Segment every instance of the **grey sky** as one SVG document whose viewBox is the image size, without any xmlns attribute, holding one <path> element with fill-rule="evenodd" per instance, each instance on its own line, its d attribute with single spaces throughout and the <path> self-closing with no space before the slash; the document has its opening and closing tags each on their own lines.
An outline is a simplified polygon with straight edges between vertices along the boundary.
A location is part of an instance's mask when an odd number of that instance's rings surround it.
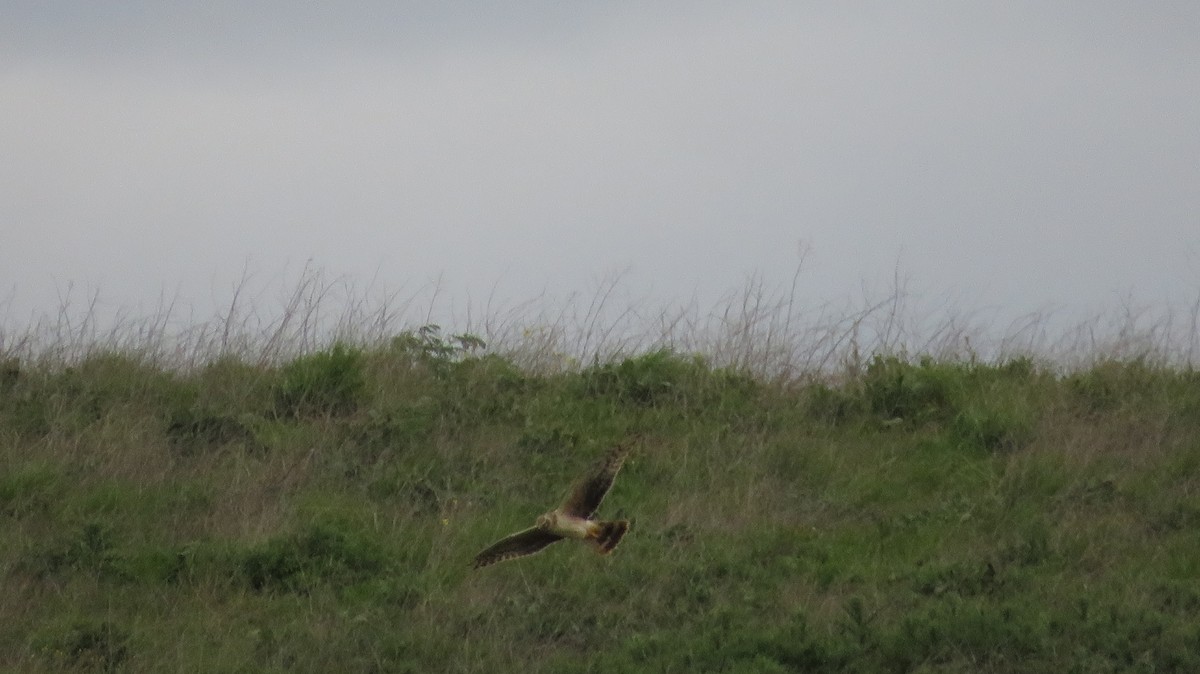
<svg viewBox="0 0 1200 674">
<path fill-rule="evenodd" d="M 497 284 L 517 300 L 543 291 L 586 290 L 606 274 L 627 269 L 626 284 L 660 299 L 712 298 L 753 274 L 784 285 L 807 245 L 803 297 L 833 301 L 890 279 L 898 264 L 917 292 L 1014 314 L 1052 306 L 1104 308 L 1130 294 L 1142 301 L 1185 304 L 1200 293 L 1200 5 L 1194 2 L 816 3 L 492 3 L 94 2 L 8 1 L 0 27 L 0 301 L 10 319 L 55 309 L 65 286 L 97 288 L 109 306 L 152 305 L 162 293 L 175 294 L 202 312 L 226 298 L 245 267 L 268 276 L 305 263 L 390 288 L 442 277 L 451 295 L 483 297 Z"/>
</svg>

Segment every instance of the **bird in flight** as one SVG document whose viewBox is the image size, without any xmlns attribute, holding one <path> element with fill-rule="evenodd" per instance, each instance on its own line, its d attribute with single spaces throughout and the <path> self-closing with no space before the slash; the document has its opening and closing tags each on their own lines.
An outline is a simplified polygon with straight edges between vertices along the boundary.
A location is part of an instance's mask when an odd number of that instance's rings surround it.
<svg viewBox="0 0 1200 674">
<path fill-rule="evenodd" d="M 614 549 L 631 526 L 628 520 L 596 520 L 593 516 L 607 493 L 629 452 L 631 443 L 623 443 L 612 448 L 590 475 L 577 484 L 562 505 L 538 517 L 534 526 L 501 539 L 479 553 L 473 560 L 473 568 L 480 568 L 499 562 L 536 553 L 553 543 L 568 537 L 591 542 L 599 554 L 608 554 Z"/>
</svg>

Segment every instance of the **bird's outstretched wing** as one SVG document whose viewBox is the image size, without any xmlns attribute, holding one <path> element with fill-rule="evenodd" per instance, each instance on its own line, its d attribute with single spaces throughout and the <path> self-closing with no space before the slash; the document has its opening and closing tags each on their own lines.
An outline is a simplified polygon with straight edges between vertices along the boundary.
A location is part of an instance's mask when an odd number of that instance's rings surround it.
<svg viewBox="0 0 1200 674">
<path fill-rule="evenodd" d="M 608 454 L 600 463 L 591 475 L 576 485 L 571 494 L 560 508 L 569 515 L 589 519 L 596 511 L 612 485 L 630 450 L 632 443 L 626 442 L 613 447 Z"/>
<path fill-rule="evenodd" d="M 499 540 L 478 554 L 474 559 L 472 564 L 473 568 L 479 568 L 510 559 L 533 554 L 562 538 L 561 536 L 533 527 L 511 535 Z"/>
</svg>

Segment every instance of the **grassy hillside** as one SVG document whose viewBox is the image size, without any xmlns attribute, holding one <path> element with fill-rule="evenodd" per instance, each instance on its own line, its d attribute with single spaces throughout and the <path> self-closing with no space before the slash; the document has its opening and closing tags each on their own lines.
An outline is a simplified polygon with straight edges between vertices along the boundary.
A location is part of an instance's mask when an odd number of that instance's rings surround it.
<svg viewBox="0 0 1200 674">
<path fill-rule="evenodd" d="M 532 375 L 497 355 L 477 355 L 479 342 L 426 329 L 368 349 L 339 345 L 275 366 L 225 359 L 188 372 L 171 371 L 127 354 L 95 354 L 72 364 L 9 361 L 0 368 L 0 667 L 6 671 L 689 672 L 1008 672 L 1200 671 L 1200 374 L 1133 361 L 1105 362 L 1064 375 L 1023 360 L 989 364 L 878 357 L 834 383 L 762 380 L 685 355 L 657 352 L 565 373 Z M 554 545 L 539 555 L 472 572 L 473 554 L 552 506 L 609 445 L 636 434 L 641 438 L 600 514 L 632 518 L 634 528 L 614 554 L 604 558 L 577 544 Z"/>
</svg>

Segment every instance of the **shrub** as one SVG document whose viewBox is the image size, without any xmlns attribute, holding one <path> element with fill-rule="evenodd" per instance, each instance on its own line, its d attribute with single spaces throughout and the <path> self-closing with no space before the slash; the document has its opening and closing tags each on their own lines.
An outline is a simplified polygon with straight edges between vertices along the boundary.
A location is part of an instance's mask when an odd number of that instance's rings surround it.
<svg viewBox="0 0 1200 674">
<path fill-rule="evenodd" d="M 129 654 L 128 646 L 129 636 L 126 631 L 107 621 L 78 621 L 73 623 L 60 634 L 43 636 L 40 640 L 40 650 L 73 668 L 84 670 L 97 670 L 107 672 L 114 672 L 123 670 Z"/>
<path fill-rule="evenodd" d="M 337 342 L 328 350 L 297 358 L 283 367 L 282 378 L 276 389 L 276 409 L 285 416 L 295 417 L 306 416 L 337 416 L 354 412 L 364 400 L 366 388 L 362 351 Z"/>
<path fill-rule="evenodd" d="M 686 377 L 694 371 L 698 363 L 681 358 L 668 350 L 662 350 L 631 358 L 624 359 L 620 363 L 596 365 L 581 373 L 580 380 L 586 395 L 611 398 L 634 405 L 650 406 L 658 402 L 664 402 L 678 391 Z"/>
<path fill-rule="evenodd" d="M 494 353 L 479 357 L 468 357 L 454 363 L 442 371 L 439 393 L 440 402 L 447 415 L 459 423 L 471 424 L 486 421 L 502 421 L 514 419 L 519 413 L 519 402 L 535 388 L 531 380 L 510 361 Z"/>
<path fill-rule="evenodd" d="M 701 356 L 684 357 L 666 348 L 613 363 L 595 365 L 579 374 L 579 382 L 583 396 L 613 399 L 623 404 L 639 407 L 653 407 L 669 404 L 681 404 L 689 408 L 703 407 L 709 410 L 742 406 L 758 388 L 758 382 L 751 377 L 728 369 L 712 369 Z"/>
<path fill-rule="evenodd" d="M 210 448 L 216 448 L 230 443 L 241 442 L 251 446 L 256 445 L 254 433 L 240 420 L 230 416 L 189 407 L 175 411 L 167 423 L 166 433 L 171 444 L 186 454 Z"/>
<path fill-rule="evenodd" d="M 916 366 L 894 356 L 882 356 L 876 355 L 868 366 L 863 383 L 864 395 L 870 410 L 886 419 L 901 419 L 906 421 L 919 422 L 945 418 L 953 412 L 952 404 L 956 386 L 961 385 L 963 366 L 937 364 L 926 356 Z"/>
<path fill-rule="evenodd" d="M 807 389 L 804 400 L 807 413 L 813 419 L 827 423 L 838 424 L 846 422 L 857 417 L 867 411 L 863 397 L 845 389 L 831 386 L 821 382 L 817 382 L 810 385 Z"/>
<path fill-rule="evenodd" d="M 991 451 L 1014 451 L 1024 447 L 1034 437 L 1034 429 L 1032 419 L 1020 410 L 998 404 L 990 406 L 984 404 L 976 403 L 969 405 L 954 418 L 953 429 L 956 435 L 968 445 Z"/>
<path fill-rule="evenodd" d="M 1140 360 L 1126 362 L 1109 360 L 1098 363 L 1083 371 L 1071 375 L 1066 380 L 1069 388 L 1089 412 L 1096 413 L 1110 411 L 1126 406 L 1139 404 L 1162 392 L 1176 375 L 1171 372 L 1158 370 Z"/>
<path fill-rule="evenodd" d="M 437 420 L 437 409 L 430 405 L 413 405 L 391 409 L 370 408 L 361 418 L 356 418 L 347 429 L 351 446 L 355 448 L 353 459 L 364 467 L 374 465 L 381 457 L 417 446 L 428 441 L 435 429 Z"/>
<path fill-rule="evenodd" d="M 347 531 L 330 523 L 323 523 L 309 526 L 294 534 L 269 540 L 242 553 L 238 564 L 243 578 L 255 590 L 280 590 L 296 592 L 306 592 L 316 585 L 323 583 L 342 585 L 361 580 L 383 568 L 385 558 L 382 551 L 372 539 Z"/>
<path fill-rule="evenodd" d="M 0 516 L 20 517 L 27 514 L 47 511 L 60 500 L 60 496 L 66 489 L 67 480 L 60 469 L 50 464 L 40 463 L 25 466 L 0 475 Z"/>
<path fill-rule="evenodd" d="M 47 542 L 27 556 L 21 565 L 26 572 L 42 577 L 69 571 L 86 573 L 97 577 L 120 578 L 122 574 L 118 557 L 115 552 L 117 537 L 112 526 L 96 521 L 88 521 L 70 535 Z"/>
<path fill-rule="evenodd" d="M 486 347 L 484 341 L 477 336 L 467 333 L 446 336 L 442 335 L 440 325 L 428 324 L 413 331 L 404 331 L 392 339 L 390 345 L 390 352 L 394 355 L 406 360 L 411 367 L 425 367 L 437 376 L 444 376 L 449 373 L 453 366 L 475 352 Z"/>
</svg>

